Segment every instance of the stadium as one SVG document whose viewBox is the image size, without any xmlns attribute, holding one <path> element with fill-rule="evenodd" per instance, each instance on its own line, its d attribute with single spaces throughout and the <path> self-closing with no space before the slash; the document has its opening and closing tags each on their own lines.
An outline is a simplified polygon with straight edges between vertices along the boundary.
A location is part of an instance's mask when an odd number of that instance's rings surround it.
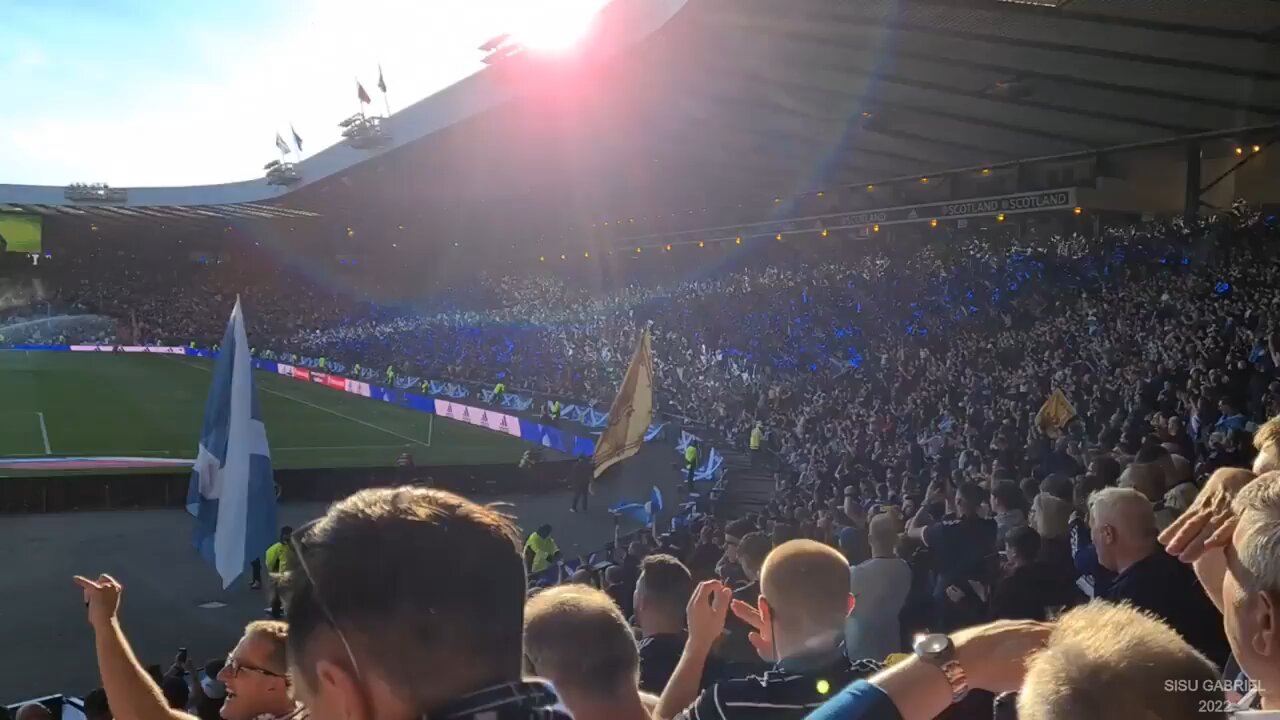
<svg viewBox="0 0 1280 720">
<path fill-rule="evenodd" d="M 392 716 L 639 718 L 1065 717 L 1103 696 L 1117 711 L 1170 717 L 1274 711 L 1280 690 L 1275 527 L 1280 518 L 1280 8 L 1269 0 L 1045 0 L 618 0 L 577 3 L 548 0 L 513 8 L 435 11 L 431 39 L 413 40 L 408 14 L 370 36 L 377 64 L 317 50 L 305 63 L 357 74 L 339 101 L 295 101 L 316 87 L 302 77 L 286 92 L 301 108 L 285 122 L 244 111 L 233 121 L 263 135 L 261 159 L 232 143 L 113 172 L 154 183 L 79 176 L 20 185 L 76 165 L 14 126 L 0 183 L 0 544 L 12 557 L 0 589 L 0 631 L 14 649 L 0 665 L 0 708 L 16 720 Z M 15 53 L 67 9 L 21 15 Z M 122 146 L 157 148 L 172 130 L 137 123 Z M 19 81 L 46 66 L 28 51 L 0 59 Z M 164 116 L 198 123 L 212 104 L 173 102 Z M 450 57 L 444 36 L 466 49 L 454 75 L 425 84 Z M 285 31 L 257 49 L 264 65 L 289 53 Z M 311 32 L 324 39 L 322 3 L 313 3 Z"/>
</svg>

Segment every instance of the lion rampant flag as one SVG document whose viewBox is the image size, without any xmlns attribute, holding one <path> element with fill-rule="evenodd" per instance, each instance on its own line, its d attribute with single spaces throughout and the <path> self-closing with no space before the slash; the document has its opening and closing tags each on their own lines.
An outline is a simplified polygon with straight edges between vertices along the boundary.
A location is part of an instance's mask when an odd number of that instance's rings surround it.
<svg viewBox="0 0 1280 720">
<path fill-rule="evenodd" d="M 1076 410 L 1060 389 L 1055 388 L 1036 415 L 1035 421 L 1040 430 L 1050 437 L 1058 437 L 1076 415 Z"/>
<path fill-rule="evenodd" d="M 606 426 L 596 446 L 593 459 L 594 469 L 594 478 L 598 478 L 613 465 L 636 454 L 641 446 L 652 419 L 653 409 L 653 365 L 650 333 L 646 327 L 635 350 L 622 385 L 610 408 Z"/>
</svg>

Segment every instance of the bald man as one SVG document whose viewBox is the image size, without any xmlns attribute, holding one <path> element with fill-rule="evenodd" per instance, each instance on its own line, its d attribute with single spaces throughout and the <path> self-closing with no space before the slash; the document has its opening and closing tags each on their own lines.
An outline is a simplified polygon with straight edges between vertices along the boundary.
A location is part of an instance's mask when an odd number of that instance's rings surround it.
<svg viewBox="0 0 1280 720">
<path fill-rule="evenodd" d="M 876 672 L 879 663 L 868 661 L 851 662 L 845 653 L 844 637 L 845 623 L 854 603 L 850 590 L 850 571 L 845 557 L 829 546 L 809 540 L 793 540 L 777 546 L 767 555 L 760 572 L 760 595 L 756 605 L 732 599 L 731 591 L 715 580 L 700 584 L 688 606 L 689 638 L 680 661 L 661 698 L 655 716 L 667 720 L 676 717 L 691 720 L 751 720 L 761 718 L 785 720 L 802 718 L 847 684 Z M 762 659 L 773 664 L 773 669 L 762 676 L 722 681 L 696 696 L 698 682 L 712 645 L 721 633 L 729 607 L 736 616 L 755 629 L 748 637 Z"/>
<path fill-rule="evenodd" d="M 15 715 L 15 720 L 52 720 L 52 714 L 48 708 L 41 704 L 37 703 L 31 703 L 21 706 Z"/>
<path fill-rule="evenodd" d="M 1099 563 L 1118 575 L 1102 597 L 1113 602 L 1127 602 L 1138 608 L 1147 610 L 1164 620 L 1189 643 L 1221 668 L 1229 653 L 1220 614 L 1200 585 L 1191 569 L 1163 551 L 1157 540 L 1156 518 L 1151 502 L 1135 488 L 1105 488 L 1089 497 L 1089 507 L 1091 537 L 1097 550 Z"/>
</svg>

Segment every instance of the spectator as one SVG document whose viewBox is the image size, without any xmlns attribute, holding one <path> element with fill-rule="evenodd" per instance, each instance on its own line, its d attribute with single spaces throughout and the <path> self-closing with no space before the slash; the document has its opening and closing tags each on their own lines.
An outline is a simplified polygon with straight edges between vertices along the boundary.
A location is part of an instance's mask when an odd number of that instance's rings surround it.
<svg viewBox="0 0 1280 720">
<path fill-rule="evenodd" d="M 1071 503 L 1046 493 L 1041 493 L 1036 498 L 1031 510 L 1031 524 L 1040 539 L 1039 559 L 1055 574 L 1060 576 L 1074 578 L 1074 566 L 1068 530 L 1070 517 L 1073 510 Z"/>
<path fill-rule="evenodd" d="M 724 553 L 716 568 L 716 572 L 719 578 L 731 587 L 736 588 L 746 584 L 747 579 L 739 563 L 738 554 L 738 545 L 742 537 L 749 533 L 754 531 L 754 527 L 750 521 L 744 518 L 730 523 L 725 530 Z"/>
<path fill-rule="evenodd" d="M 749 583 L 733 591 L 733 598 L 748 603 L 754 603 L 760 596 L 759 574 L 766 558 L 773 547 L 770 538 L 761 532 L 751 532 L 743 536 L 738 547 L 739 563 Z M 735 616 L 726 620 L 726 634 L 719 648 L 719 655 L 729 662 L 743 664 L 749 667 L 758 665 L 762 662 L 748 638 L 752 628 Z"/>
<path fill-rule="evenodd" d="M 1006 554 L 1008 558 L 1008 569 L 1003 578 L 996 583 L 992 594 L 991 611 L 994 618 L 1043 621 L 1056 617 L 1062 609 L 1076 603 L 1079 596 L 1071 582 L 1071 575 L 1062 575 L 1061 568 L 1042 560 L 1041 539 L 1033 528 L 1023 527 L 1011 531 L 1006 540 Z"/>
<path fill-rule="evenodd" d="M 633 614 L 633 598 L 634 590 L 626 585 L 624 581 L 624 572 L 621 565 L 611 565 L 605 569 L 605 591 L 618 607 L 625 617 L 630 618 Z"/>
<path fill-rule="evenodd" d="M 579 586 L 564 586 L 539 592 L 530 599 L 525 608 L 524 643 L 527 673 L 551 680 L 575 720 L 649 720 L 649 711 L 637 688 L 639 676 L 639 658 L 634 637 L 626 620 L 607 595 L 597 590 Z"/>
<path fill-rule="evenodd" d="M 99 687 L 86 694 L 83 699 L 83 707 L 86 720 L 111 720 L 113 718 L 109 704 L 108 697 L 104 689 Z"/>
<path fill-rule="evenodd" d="M 714 581 L 701 584 L 689 605 L 690 636 L 676 673 L 663 693 L 655 717 L 667 719 L 677 716 L 694 719 L 770 717 L 782 719 L 803 717 L 832 691 L 874 671 L 879 664 L 867 661 L 850 662 L 843 644 L 845 622 L 854 602 L 849 590 L 849 571 L 846 559 L 831 547 L 807 540 L 794 540 L 771 551 L 761 571 L 761 594 L 757 607 L 740 601 L 732 602 L 733 613 L 756 629 L 749 637 L 762 659 L 775 663 L 774 670 L 760 677 L 724 680 L 697 695 L 698 681 L 714 640 L 721 634 L 731 596 L 727 588 Z"/>
<path fill-rule="evenodd" d="M 850 584 L 855 603 L 846 623 L 845 637 L 848 656 L 854 659 L 871 659 L 880 661 L 902 649 L 902 637 L 899 616 L 905 606 L 911 585 L 911 570 L 907 563 L 897 556 L 896 550 L 899 538 L 899 523 L 893 515 L 882 513 L 871 520 L 870 531 L 871 558 L 850 568 Z"/>
<path fill-rule="evenodd" d="M 20 707 L 15 715 L 15 720 L 53 720 L 53 715 L 47 707 L 39 703 L 29 703 Z"/>
<path fill-rule="evenodd" d="M 1240 469 L 1220 469 L 1211 478 L 1190 510 L 1160 537 L 1170 553 L 1178 554 L 1184 561 L 1192 562 L 1205 591 L 1223 613 L 1225 632 L 1234 656 L 1250 685 L 1233 685 L 1241 707 L 1275 710 L 1280 679 L 1280 648 L 1276 641 L 1278 580 L 1275 559 L 1280 553 L 1280 537 L 1275 530 L 1280 524 L 1280 473 L 1270 471 L 1254 479 L 1251 472 Z"/>
<path fill-rule="evenodd" d="M 1130 488 L 1106 488 L 1090 497 L 1090 527 L 1099 562 L 1117 575 L 1103 598 L 1115 602 L 1127 602 L 1164 620 L 1193 646 L 1220 667 L 1225 663 L 1229 650 L 1221 628 L 1221 616 L 1202 590 L 1190 569 L 1165 553 L 1158 544 L 1154 513 L 1150 502 L 1139 492 Z"/>
<path fill-rule="evenodd" d="M 1044 650 L 1032 656 L 1017 700 L 1018 720 L 1073 720 L 1086 717 L 1101 720 L 1130 720 L 1134 718 L 1157 718 L 1173 720 L 1228 716 L 1216 666 L 1156 618 L 1131 607 L 1095 602 L 1067 613 L 1055 626 Z"/>
<path fill-rule="evenodd" d="M 297 564 L 285 580 L 289 626 L 289 657 L 299 695 L 318 720 L 407 720 L 472 716 L 484 711 L 502 719 L 568 717 L 554 708 L 559 700 L 549 684 L 521 680 L 523 619 L 526 583 L 517 532 L 508 519 L 495 511 L 446 492 L 416 487 L 365 489 L 335 504 L 314 524 L 293 533 Z M 448 562 L 424 563 L 422 558 L 448 558 Z"/>
<path fill-rule="evenodd" d="M 102 574 L 96 581 L 77 576 L 74 581 L 83 589 L 90 624 L 94 631 L 99 670 L 114 716 L 136 720 L 189 720 L 190 716 L 172 707 L 161 690 L 137 660 L 121 629 L 117 615 L 124 586 L 110 576 Z M 227 697 L 220 714 L 226 720 L 255 720 L 262 717 L 293 720 L 305 711 L 293 699 L 292 686 L 285 662 L 285 641 L 287 626 L 279 622 L 262 621 L 249 624 L 218 678 L 227 685 Z"/>
<path fill-rule="evenodd" d="M 688 569 L 671 555 L 652 555 L 644 559 L 634 598 L 635 617 L 641 633 L 639 648 L 640 677 L 639 688 L 647 692 L 660 693 L 673 673 L 685 643 L 685 608 L 693 591 L 693 581 Z"/>
<path fill-rule="evenodd" d="M 1021 489 L 1014 483 L 1009 481 L 997 481 L 992 486 L 990 497 L 990 507 L 995 516 L 997 531 L 996 546 L 1004 546 L 1008 532 L 1018 527 L 1023 527 L 1027 526 L 1026 501 Z"/>
<path fill-rule="evenodd" d="M 936 576 L 933 595 L 939 627 L 955 628 L 979 622 L 985 615 L 986 602 L 983 587 L 987 580 L 987 567 L 995 555 L 996 521 L 980 517 L 980 509 L 988 494 L 974 483 L 965 483 L 955 492 L 955 514 L 938 523 L 927 524 L 927 511 L 923 508 L 908 528 L 908 537 L 922 541 L 929 550 Z"/>
</svg>

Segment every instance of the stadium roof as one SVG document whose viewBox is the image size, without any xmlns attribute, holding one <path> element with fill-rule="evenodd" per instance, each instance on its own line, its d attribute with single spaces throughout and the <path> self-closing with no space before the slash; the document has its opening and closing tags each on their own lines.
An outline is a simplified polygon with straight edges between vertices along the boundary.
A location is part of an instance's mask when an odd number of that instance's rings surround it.
<svg viewBox="0 0 1280 720">
<path fill-rule="evenodd" d="M 837 188 L 1201 134 L 1241 133 L 1241 140 L 1272 140 L 1280 119 L 1280 3 L 1264 0 L 1213 3 L 1193 0 L 1060 0 L 1043 2 L 984 0 L 689 0 L 672 18 L 647 19 L 646 38 L 617 54 L 589 49 L 562 63 L 502 63 L 395 116 L 396 147 L 368 159 L 366 152 L 338 147 L 301 166 L 307 185 L 281 198 L 259 181 L 233 204 L 257 203 L 322 214 L 348 225 L 377 221 L 451 237 L 461 234 L 533 240 L 576 234 L 596 223 L 627 218 L 637 233 L 665 230 L 657 218 L 755 204 L 761 220 L 777 210 L 770 200 Z M 636 0 L 617 0 L 628 23 L 637 24 Z M 464 93 L 487 93 L 485 102 L 468 102 Z M 624 32 L 618 22 L 600 29 L 605 34 Z"/>
</svg>

